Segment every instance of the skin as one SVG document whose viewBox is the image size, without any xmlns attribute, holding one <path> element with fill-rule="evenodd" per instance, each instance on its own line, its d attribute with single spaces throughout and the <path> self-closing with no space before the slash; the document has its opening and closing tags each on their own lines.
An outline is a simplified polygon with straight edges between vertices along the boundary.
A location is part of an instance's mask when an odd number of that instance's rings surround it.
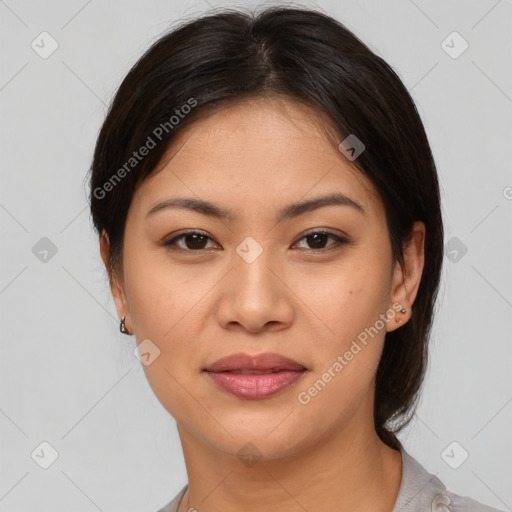
<svg viewBox="0 0 512 512">
<path fill-rule="evenodd" d="M 327 121 L 304 106 L 283 98 L 239 102 L 185 128 L 169 149 L 167 166 L 143 181 L 133 197 L 126 223 L 122 272 L 110 272 L 111 288 L 119 316 L 126 316 L 126 326 L 139 343 L 148 338 L 160 349 L 160 356 L 143 369 L 156 396 L 176 421 L 186 463 L 189 487 L 178 509 L 205 511 L 319 511 L 328 510 L 392 512 L 401 481 L 401 455 L 380 441 L 373 427 L 375 375 L 386 333 L 408 322 L 423 270 L 425 226 L 418 221 L 404 250 L 405 267 L 393 260 L 384 207 L 372 183 L 328 140 L 323 129 Z M 244 400 L 221 391 L 202 369 L 222 357 L 237 352 L 249 353 L 276 352 L 301 363 L 308 370 L 295 385 L 265 400 Z M 308 404 L 298 402 L 298 393 L 308 390 L 366 328 L 371 326 L 397 303 L 408 312 L 396 314 Z M 364 214 L 349 206 L 328 206 L 276 223 L 275 215 L 284 206 L 337 191 L 345 194 L 364 208 Z M 152 205 L 175 196 L 200 198 L 232 211 L 237 220 L 219 220 L 191 210 L 168 208 L 146 216 Z M 248 235 L 256 240 L 264 252 L 249 264 L 235 250 Z M 236 453 L 249 441 L 263 456 L 251 467 L 241 462 Z M 201 230 L 209 239 L 181 238 L 172 248 L 160 245 L 185 230 Z M 322 230 L 346 237 L 350 244 L 339 244 L 329 236 L 314 240 L 305 235 Z M 101 254 L 108 269 L 108 236 L 101 236 Z"/>
</svg>

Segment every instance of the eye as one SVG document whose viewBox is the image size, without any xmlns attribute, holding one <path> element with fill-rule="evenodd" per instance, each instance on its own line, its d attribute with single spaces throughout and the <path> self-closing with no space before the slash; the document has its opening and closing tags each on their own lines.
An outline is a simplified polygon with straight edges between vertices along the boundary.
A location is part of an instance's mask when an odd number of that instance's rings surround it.
<svg viewBox="0 0 512 512">
<path fill-rule="evenodd" d="M 180 234 L 168 240 L 163 241 L 162 245 L 166 247 L 170 247 L 174 250 L 185 252 L 198 252 L 208 248 L 206 245 L 209 240 L 213 240 L 206 234 L 199 231 L 188 231 Z M 305 248 L 314 251 L 325 251 L 334 246 L 351 243 L 345 238 L 332 233 L 323 231 L 315 231 L 305 235 L 298 241 L 305 240 L 313 247 Z M 325 244 L 329 238 L 334 241 L 325 248 Z"/>
<path fill-rule="evenodd" d="M 181 234 L 171 239 L 163 241 L 161 245 L 168 247 L 173 246 L 177 246 L 176 250 L 186 252 L 197 252 L 206 249 L 205 244 L 207 241 L 212 239 L 204 233 L 197 231 L 189 231 Z M 179 246 L 178 242 L 183 242 L 183 244 Z"/>
<path fill-rule="evenodd" d="M 327 251 L 334 246 L 345 244 L 348 244 L 349 242 L 346 238 L 339 236 L 333 233 L 322 231 L 316 231 L 307 234 L 299 240 L 307 240 L 308 244 L 314 246 L 309 248 L 309 250 L 318 250 L 323 251 L 325 247 L 325 242 L 330 238 L 335 242 L 327 246 Z"/>
</svg>

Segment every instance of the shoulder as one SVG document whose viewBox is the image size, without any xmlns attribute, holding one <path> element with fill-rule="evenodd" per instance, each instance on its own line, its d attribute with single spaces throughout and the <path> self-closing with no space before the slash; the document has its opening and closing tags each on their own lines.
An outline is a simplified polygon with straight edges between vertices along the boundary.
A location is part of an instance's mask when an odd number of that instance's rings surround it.
<svg viewBox="0 0 512 512">
<path fill-rule="evenodd" d="M 447 490 L 445 486 L 436 476 L 429 473 L 412 457 L 402 448 L 402 481 L 393 512 L 502 512 L 497 509 L 482 504 L 468 497 L 458 495 Z"/>
<path fill-rule="evenodd" d="M 183 487 L 173 499 L 173 500 L 162 508 L 157 511 L 158 512 L 177 512 L 179 507 L 179 505 L 187 489 L 188 485 L 188 484 Z"/>
</svg>

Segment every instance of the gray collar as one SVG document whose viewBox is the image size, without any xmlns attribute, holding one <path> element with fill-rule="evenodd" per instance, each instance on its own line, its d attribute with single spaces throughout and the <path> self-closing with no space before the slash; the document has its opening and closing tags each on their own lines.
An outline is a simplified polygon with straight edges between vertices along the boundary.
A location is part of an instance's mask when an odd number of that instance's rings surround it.
<svg viewBox="0 0 512 512">
<path fill-rule="evenodd" d="M 434 501 L 438 495 L 440 496 L 437 500 L 439 504 L 443 503 L 442 493 L 447 490 L 442 482 L 434 475 L 429 473 L 412 457 L 400 445 L 400 450 L 402 457 L 402 477 L 398 496 L 392 512 L 411 512 L 427 510 L 436 510 Z"/>
<path fill-rule="evenodd" d="M 398 495 L 392 512 L 500 512 L 496 509 L 487 507 L 469 498 L 456 495 L 446 490 L 445 486 L 436 476 L 431 474 L 400 446 L 400 451 L 402 458 L 402 477 Z M 179 504 L 189 485 L 185 485 L 168 505 L 162 508 L 157 512 L 177 512 Z"/>
</svg>

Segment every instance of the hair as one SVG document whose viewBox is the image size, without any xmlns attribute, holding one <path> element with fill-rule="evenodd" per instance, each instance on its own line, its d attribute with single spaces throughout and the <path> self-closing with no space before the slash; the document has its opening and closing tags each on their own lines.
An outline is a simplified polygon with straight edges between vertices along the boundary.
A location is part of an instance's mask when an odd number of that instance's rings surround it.
<svg viewBox="0 0 512 512">
<path fill-rule="evenodd" d="M 325 14 L 309 8 L 271 7 L 258 12 L 225 9 L 182 23 L 153 43 L 131 69 L 118 88 L 98 136 L 90 172 L 90 203 L 93 225 L 99 235 L 106 234 L 109 242 L 108 271 L 122 276 L 122 249 L 127 214 L 136 187 L 155 170 L 177 134 L 192 123 L 224 106 L 247 99 L 283 97 L 311 107 L 331 123 L 340 141 L 353 133 L 367 148 L 352 162 L 375 186 L 385 207 L 393 258 L 403 266 L 403 244 L 408 240 L 414 221 L 422 221 L 426 228 L 423 271 L 410 321 L 396 330 L 387 333 L 376 376 L 374 415 L 374 427 L 380 439 L 393 448 L 401 446 L 396 435 L 412 419 L 426 368 L 428 344 L 440 279 L 443 251 L 443 228 L 436 168 L 424 128 L 412 98 L 394 70 L 341 23 Z M 133 152 L 151 145 L 145 156 L 135 159 Z"/>
</svg>

